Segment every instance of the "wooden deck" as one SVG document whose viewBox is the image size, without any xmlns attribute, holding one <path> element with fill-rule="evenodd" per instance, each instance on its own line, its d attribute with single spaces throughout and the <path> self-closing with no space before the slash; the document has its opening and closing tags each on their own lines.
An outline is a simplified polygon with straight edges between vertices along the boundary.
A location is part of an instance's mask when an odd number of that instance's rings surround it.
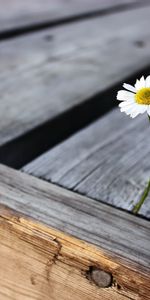
<svg viewBox="0 0 150 300">
<path fill-rule="evenodd" d="M 134 207 L 138 204 L 150 175 L 150 162 L 149 123 L 144 115 L 131 120 L 117 109 L 116 93 L 121 87 L 123 82 L 135 82 L 136 78 L 150 74 L 150 32 L 149 28 L 150 2 L 134 0 L 80 1 L 34 1 L 26 2 L 15 0 L 11 1 L 0 1 L 0 165 L 0 283 L 0 299 L 30 300 L 97 300 L 101 299 L 112 300 L 150 300 L 150 268 L 150 240 L 149 236 L 150 224 L 150 196 L 148 196 L 137 213 L 133 214 Z"/>
</svg>

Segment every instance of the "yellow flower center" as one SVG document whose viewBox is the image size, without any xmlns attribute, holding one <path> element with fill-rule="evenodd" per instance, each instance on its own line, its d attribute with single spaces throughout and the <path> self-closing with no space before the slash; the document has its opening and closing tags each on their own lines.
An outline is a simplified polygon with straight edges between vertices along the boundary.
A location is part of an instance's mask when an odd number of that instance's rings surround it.
<svg viewBox="0 0 150 300">
<path fill-rule="evenodd" d="M 141 88 L 135 95 L 135 99 L 138 104 L 149 105 L 150 105 L 150 88 Z"/>
</svg>

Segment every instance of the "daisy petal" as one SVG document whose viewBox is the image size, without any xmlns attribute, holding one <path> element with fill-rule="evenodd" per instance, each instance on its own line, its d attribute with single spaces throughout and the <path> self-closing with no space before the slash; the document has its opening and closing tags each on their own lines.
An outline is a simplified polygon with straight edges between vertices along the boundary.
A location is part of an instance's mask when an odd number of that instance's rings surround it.
<svg viewBox="0 0 150 300">
<path fill-rule="evenodd" d="M 120 110 L 121 112 L 125 112 L 128 115 L 130 115 L 130 117 L 134 118 L 139 114 L 141 114 L 147 111 L 148 114 L 147 106 L 148 107 L 147 105 L 141 105 L 134 102 L 135 103 L 133 103 L 126 101 L 127 102 L 123 102 L 119 104 Z"/>
<path fill-rule="evenodd" d="M 140 89 L 141 87 L 140 86 L 140 82 L 137 78 L 135 85 L 136 91 Z"/>
<path fill-rule="evenodd" d="M 137 108 L 136 110 L 136 106 L 135 106 L 133 107 L 131 108 L 133 109 L 130 109 L 129 113 L 131 117 L 131 114 L 138 113 Z"/>
<path fill-rule="evenodd" d="M 145 80 L 143 75 L 140 79 L 141 87 L 145 87 Z"/>
<path fill-rule="evenodd" d="M 133 106 L 133 103 L 135 102 L 128 101 L 124 101 L 120 103 L 119 106 L 120 107 L 128 107 Z"/>
<path fill-rule="evenodd" d="M 134 110 L 133 112 L 132 110 L 131 117 L 134 118 L 139 114 L 141 114 L 147 111 L 147 105 L 140 105 L 135 103 Z"/>
<path fill-rule="evenodd" d="M 145 87 L 145 80 L 143 76 L 140 78 L 141 79 L 136 81 L 135 87 L 137 91 L 142 88 Z"/>
<path fill-rule="evenodd" d="M 136 88 L 129 84 L 124 83 L 123 86 L 124 88 L 130 91 L 135 93 L 136 92 Z"/>
<path fill-rule="evenodd" d="M 131 115 L 131 118 L 136 118 L 134 117 L 138 116 L 139 112 L 135 112 L 131 113 L 130 117 Z"/>
<path fill-rule="evenodd" d="M 134 94 L 130 92 L 124 90 L 120 90 L 119 92 L 118 90 L 117 99 L 117 100 L 121 101 L 134 100 Z"/>
<path fill-rule="evenodd" d="M 135 105 L 133 104 L 130 106 L 121 107 L 120 111 L 122 112 L 126 112 L 127 114 L 131 114 L 130 113 L 135 111 Z"/>
<path fill-rule="evenodd" d="M 137 104 L 137 108 L 140 114 L 141 114 L 147 111 L 147 105 L 141 105 Z"/>
<path fill-rule="evenodd" d="M 146 87 L 150 87 L 150 74 L 146 79 Z"/>
<path fill-rule="evenodd" d="M 133 112 L 132 110 L 132 112 L 130 116 L 133 118 L 134 118 L 138 115 L 141 114 L 141 108 L 137 103 L 135 107 Z"/>
</svg>

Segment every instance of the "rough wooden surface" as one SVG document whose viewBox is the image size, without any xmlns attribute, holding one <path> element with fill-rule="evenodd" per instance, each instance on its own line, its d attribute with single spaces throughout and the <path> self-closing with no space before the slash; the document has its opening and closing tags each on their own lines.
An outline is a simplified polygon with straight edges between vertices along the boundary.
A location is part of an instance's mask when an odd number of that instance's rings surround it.
<svg viewBox="0 0 150 300">
<path fill-rule="evenodd" d="M 70 299 L 73 291 L 74 299 L 98 299 L 102 297 L 105 299 L 123 299 L 126 297 L 130 299 L 149 299 L 149 267 L 150 245 L 149 236 L 150 223 L 137 217 L 115 209 L 90 199 L 68 191 L 51 184 L 1 165 L 0 168 L 0 210 L 1 220 L 0 225 L 1 233 L 0 260 L 2 273 L 0 272 L 2 290 L 7 300 L 11 296 L 21 294 L 25 299 L 29 299 L 29 295 L 34 295 L 36 299 L 42 299 L 43 294 L 46 300 L 51 287 L 52 291 L 52 299 L 58 299 L 58 295 L 63 291 L 63 299 Z M 88 273 L 93 268 L 97 268 L 112 274 L 115 287 L 107 288 L 99 288 L 87 281 L 93 277 Z M 16 213 L 6 209 L 6 206 L 18 212 Z M 79 239 L 79 240 L 68 236 L 67 233 Z M 33 219 L 31 222 L 25 215 Z M 83 242 L 81 240 L 89 242 L 90 244 Z M 43 224 L 46 224 L 52 228 L 47 227 Z M 95 244 L 98 247 L 92 246 L 91 244 Z M 9 289 L 12 282 L 12 289 Z M 38 226 L 37 221 L 41 222 Z"/>
<path fill-rule="evenodd" d="M 59 145 L 44 154 L 23 168 L 25 172 L 52 182 L 90 197 L 131 211 L 136 203 L 138 202 L 149 178 L 150 170 L 150 143 L 145 143 L 150 131 L 148 120 L 145 116 L 139 117 L 133 120 L 122 113 L 117 108 L 105 116 Z M 138 212 L 148 217 L 147 211 L 145 202 L 145 209 L 142 209 Z"/>
<path fill-rule="evenodd" d="M 3 145 L 43 123 L 84 102 L 84 101 L 110 87 L 114 84 L 142 68 L 147 67 L 150 61 L 149 40 L 150 36 L 149 27 L 149 22 L 150 8 L 146 7 L 111 15 L 82 22 L 53 29 L 7 41 L 0 43 L 0 92 L 1 96 L 0 107 L 0 144 Z M 111 104 L 115 99 L 110 99 Z"/>
<path fill-rule="evenodd" d="M 20 27 L 31 26 L 41 23 L 46 22 L 58 21 L 61 19 L 69 18 L 73 17 L 77 15 L 81 15 L 89 13 L 101 11 L 101 10 L 113 7 L 120 7 L 126 5 L 141 2 L 136 0 L 124 0 L 120 2 L 119 0 L 103 0 L 99 1 L 93 0 L 92 2 L 89 0 L 84 1 L 84 0 L 69 1 L 61 0 L 43 0 L 45 1 L 39 0 L 24 1 L 14 0 L 10 1 L 8 0 L 0 0 L 0 33 L 7 30 L 13 30 L 20 28 Z"/>
<path fill-rule="evenodd" d="M 109 300 L 122 300 L 129 299 L 136 300 L 149 299 L 150 292 L 149 281 L 150 242 L 148 237 L 150 225 L 147 221 L 113 208 L 102 203 L 80 195 L 28 175 L 0 165 L 0 300 L 18 299 L 53 300 L 59 299 L 92 300 L 104 299 Z M 53 120 L 67 112 L 72 117 L 69 110 L 73 110 L 74 117 L 78 115 L 75 109 L 82 104 L 85 109 L 85 102 L 92 102 L 91 98 L 109 88 L 133 73 L 139 71 L 148 65 L 150 56 L 149 47 L 149 8 L 143 8 L 102 17 L 102 11 L 115 5 L 121 6 L 125 3 L 133 3 L 139 1 L 108 1 L 94 2 L 86 1 L 86 7 L 82 1 L 70 2 L 59 1 L 51 2 L 51 11 L 48 11 L 49 1 L 42 2 L 38 1 L 30 2 L 30 13 L 28 3 L 13 1 L 8 6 L 8 1 L 3 2 L 0 14 L 0 32 L 20 30 L 19 26 L 32 30 L 45 23 L 52 24 L 79 16 L 91 15 L 99 10 L 101 17 L 72 24 L 11 40 L 0 42 L 0 146 L 8 145 L 16 139 L 20 137 L 24 138 L 26 133 L 45 123 L 52 125 Z M 124 200 L 128 195 L 125 189 L 132 190 L 133 199 L 138 201 L 134 193 L 139 197 L 149 171 L 147 160 L 149 156 L 149 148 L 143 146 L 144 134 L 147 130 L 143 120 L 126 126 L 126 121 L 115 112 L 110 114 L 111 127 L 105 118 L 75 136 L 55 149 L 56 153 L 50 152 L 47 163 L 47 154 L 36 162 L 24 169 L 50 180 L 54 176 L 53 181 L 90 196 L 99 199 L 99 183 L 103 188 L 100 193 L 108 198 L 108 202 L 116 205 L 116 185 L 121 189 L 118 198 Z M 139 212 L 148 216 L 149 212 L 146 201 Z M 44 175 L 39 175 L 39 169 L 46 168 L 51 160 L 51 166 Z M 127 140 L 122 140 L 122 134 L 130 132 Z M 128 210 L 134 205 L 127 198 Z M 143 159 L 139 169 L 137 162 L 141 160 L 141 151 Z M 18 149 L 16 156 L 25 154 Z M 127 170 L 131 176 L 132 180 L 127 178 Z M 135 125 L 139 130 L 137 139 Z M 136 144 L 137 156 L 133 150 Z M 105 167 L 111 165 L 105 174 Z M 114 100 L 110 98 L 110 108 Z M 128 166 L 132 160 L 132 169 Z M 33 139 L 30 149 L 36 140 Z M 113 170 L 117 177 L 113 178 Z M 81 166 L 80 173 L 76 170 Z M 59 166 L 60 174 L 56 173 Z M 118 149 L 123 150 L 118 155 Z M 1 146 L 4 153 L 6 148 Z M 65 123 L 57 123 L 61 126 Z"/>
<path fill-rule="evenodd" d="M 8 206 L 13 209 L 19 211 L 58 229 L 90 242 L 124 257 L 147 267 L 149 264 L 149 241 L 148 232 L 150 224 L 149 222 L 142 219 L 118 210 L 114 208 L 88 198 L 69 191 L 39 179 L 1 165 L 0 168 L 0 203 Z"/>
<path fill-rule="evenodd" d="M 116 261 L 112 261 L 104 252 L 83 242 L 67 236 L 62 233 L 27 219 L 21 215 L 9 210 L 4 207 L 0 206 L 0 237 L 1 241 L 0 250 L 0 277 L 1 283 L 0 296 L 1 300 L 18 299 L 26 300 L 30 299 L 41 300 L 54 300 L 58 299 L 67 300 L 71 299 L 78 300 L 96 300 L 100 299 L 109 300 L 113 300 L 142 299 L 140 295 L 146 294 L 143 290 L 147 284 L 147 274 L 141 277 L 129 268 L 125 268 Z M 106 272 L 112 273 L 114 277 L 111 286 L 107 288 L 99 288 L 90 277 L 91 266 L 95 266 L 99 272 L 102 268 Z M 135 282 L 140 285 L 140 293 L 133 283 L 129 289 L 129 281 L 134 277 Z M 124 279 L 120 276 L 123 271 Z"/>
</svg>

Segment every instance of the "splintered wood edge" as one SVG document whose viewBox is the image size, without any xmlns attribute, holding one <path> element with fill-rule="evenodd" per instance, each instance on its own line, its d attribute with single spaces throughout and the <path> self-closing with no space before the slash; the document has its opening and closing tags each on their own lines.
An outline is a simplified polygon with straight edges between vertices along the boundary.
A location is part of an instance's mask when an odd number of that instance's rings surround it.
<svg viewBox="0 0 150 300">
<path fill-rule="evenodd" d="M 62 289 L 66 289 L 66 293 L 71 293 L 70 289 L 72 289 L 71 284 L 79 290 L 80 295 L 85 299 L 99 299 L 99 296 L 103 296 L 106 299 L 126 299 L 127 296 L 131 299 L 149 299 L 150 290 L 149 283 L 149 269 L 117 255 L 111 251 L 106 250 L 100 246 L 98 247 L 81 240 L 45 224 L 43 222 L 39 222 L 35 219 L 24 214 L 22 208 L 17 211 L 5 205 L 7 193 L 7 184 L 11 186 L 12 190 L 12 199 L 14 196 L 13 186 L 14 182 L 10 182 L 11 177 L 17 178 L 16 185 L 19 177 L 24 180 L 24 188 L 26 187 L 26 183 L 31 184 L 30 188 L 33 189 L 33 183 L 32 176 L 27 175 L 0 165 L 0 172 L 5 180 L 6 195 L 2 194 L 0 188 L 0 222 L 1 242 L 0 251 L 2 264 L 5 256 L 7 262 L 8 251 L 3 251 L 3 246 L 6 240 L 9 245 L 9 239 L 13 241 L 7 248 L 15 247 L 16 254 L 15 259 L 19 260 L 20 264 L 23 264 L 18 247 L 30 247 L 25 255 L 30 258 L 30 251 L 33 251 L 36 260 L 36 253 L 41 254 L 45 258 L 44 265 L 47 271 L 43 281 L 49 283 L 51 278 L 57 293 L 50 299 L 56 299 L 58 288 L 57 284 L 61 281 L 60 294 Z M 103 271 L 111 275 L 111 280 L 110 287 L 100 288 L 94 280 L 90 273 L 94 269 Z M 63 284 L 60 278 L 60 274 L 57 279 L 57 275 L 60 271 L 60 267 L 62 271 L 61 276 L 65 276 Z M 17 279 L 11 277 L 11 272 L 6 272 L 10 282 Z M 33 288 L 35 279 L 31 275 L 31 282 Z M 62 299 L 66 300 L 69 294 L 64 294 Z M 45 183 L 41 180 L 34 178 L 39 183 Z M 75 300 L 80 298 L 77 291 Z M 2 270 L 5 274 L 6 263 Z M 10 179 L 6 174 L 10 170 Z M 18 189 L 18 201 L 21 196 Z M 34 258 L 32 264 L 31 271 L 34 267 Z M 44 299 L 49 299 L 46 295 Z M 10 193 L 7 198 L 10 199 Z M 0 185 L 1 183 L 1 175 L 0 177 Z M 3 275 L 1 280 L 3 283 Z M 29 180 L 27 183 L 27 177 Z M 28 281 L 24 284 L 28 284 Z M 47 291 L 45 289 L 43 293 Z M 11 256 L 11 251 L 9 255 Z M 4 273 L 4 278 L 6 277 Z M 39 259 L 38 257 L 37 264 Z"/>
</svg>

